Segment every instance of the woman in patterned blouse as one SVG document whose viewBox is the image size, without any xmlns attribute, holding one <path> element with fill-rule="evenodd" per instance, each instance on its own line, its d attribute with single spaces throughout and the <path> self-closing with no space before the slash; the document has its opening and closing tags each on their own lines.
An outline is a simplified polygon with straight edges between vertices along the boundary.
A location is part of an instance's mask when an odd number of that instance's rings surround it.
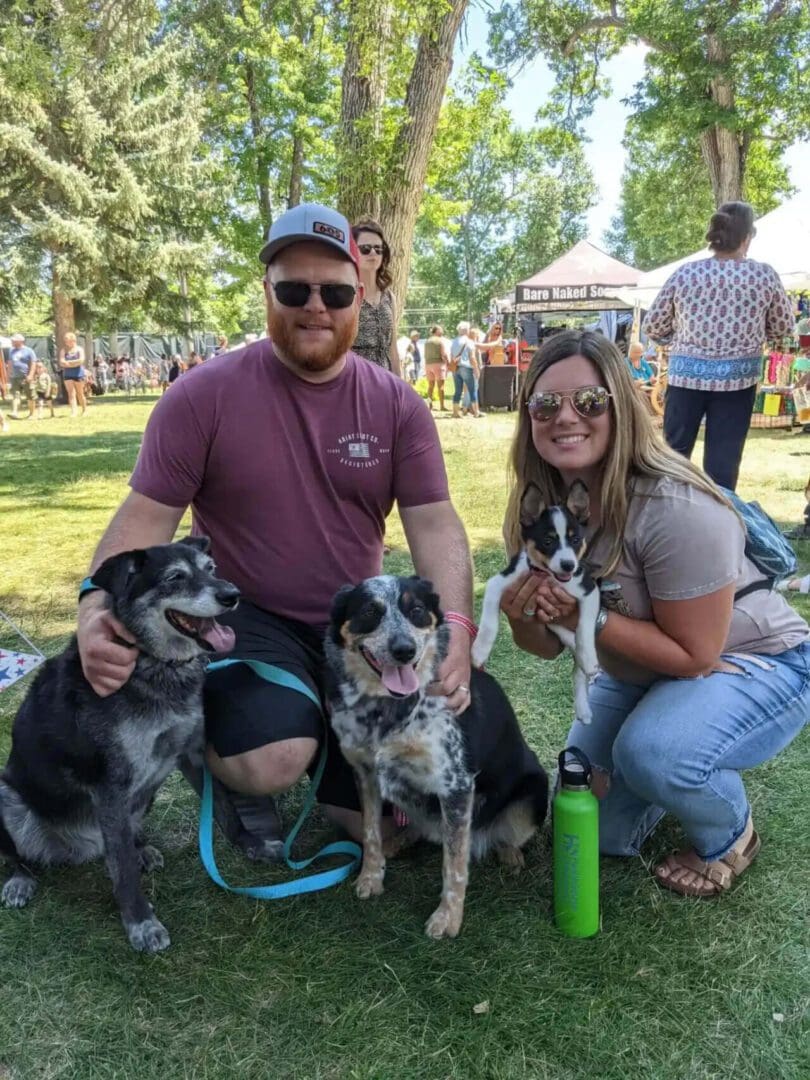
<svg viewBox="0 0 810 1080">
<path fill-rule="evenodd" d="M 361 220 L 351 228 L 360 253 L 360 278 L 364 288 L 364 297 L 360 312 L 357 336 L 352 348 L 354 352 L 400 376 L 401 368 L 396 342 L 396 303 L 390 288 L 392 278 L 389 269 L 390 251 L 380 225 L 370 218 Z"/>
<path fill-rule="evenodd" d="M 703 469 L 716 483 L 734 490 L 761 371 L 762 350 L 766 341 L 793 332 L 792 308 L 774 268 L 745 257 L 755 232 L 752 207 L 745 202 L 724 203 L 712 217 L 706 237 L 714 256 L 683 264 L 668 278 L 642 325 L 647 335 L 657 342 L 671 344 L 663 431 L 670 447 L 690 458 L 702 419 L 706 419 Z"/>
</svg>

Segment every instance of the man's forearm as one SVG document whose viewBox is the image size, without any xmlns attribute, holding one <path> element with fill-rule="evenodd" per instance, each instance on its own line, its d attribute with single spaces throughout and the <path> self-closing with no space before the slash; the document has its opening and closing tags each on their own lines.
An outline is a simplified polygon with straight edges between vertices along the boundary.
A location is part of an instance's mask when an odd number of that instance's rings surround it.
<svg viewBox="0 0 810 1080">
<path fill-rule="evenodd" d="M 431 524 L 410 521 L 407 510 L 402 516 L 415 569 L 419 575 L 432 581 L 435 590 L 439 595 L 442 609 L 446 611 L 456 611 L 471 619 L 473 614 L 472 565 L 469 547 L 464 527 L 450 503 L 442 507 L 440 520 Z M 428 508 L 417 508 L 421 517 Z"/>
<path fill-rule="evenodd" d="M 165 506 L 132 491 L 116 512 L 97 547 L 90 565 L 90 575 L 94 572 L 106 558 L 122 552 L 171 542 L 185 509 Z"/>
</svg>

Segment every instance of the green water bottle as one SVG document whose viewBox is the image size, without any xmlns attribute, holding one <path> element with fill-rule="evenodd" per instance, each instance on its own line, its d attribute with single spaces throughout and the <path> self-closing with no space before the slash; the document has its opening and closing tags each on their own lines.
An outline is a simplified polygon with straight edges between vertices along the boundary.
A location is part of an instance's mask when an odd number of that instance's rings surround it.
<svg viewBox="0 0 810 1080">
<path fill-rule="evenodd" d="M 553 864 L 555 921 L 561 932 L 570 937 L 590 937 L 599 930 L 599 852 L 598 801 L 591 790 L 591 765 L 586 755 L 576 747 L 568 747 L 559 754 L 559 789 L 553 801 Z"/>
</svg>

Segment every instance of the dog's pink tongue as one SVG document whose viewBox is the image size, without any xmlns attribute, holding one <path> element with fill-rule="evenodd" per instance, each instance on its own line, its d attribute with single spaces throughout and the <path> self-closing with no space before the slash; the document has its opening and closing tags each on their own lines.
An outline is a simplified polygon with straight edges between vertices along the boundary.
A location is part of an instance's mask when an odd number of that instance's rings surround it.
<svg viewBox="0 0 810 1080">
<path fill-rule="evenodd" d="M 202 634 L 205 640 L 212 648 L 216 653 L 225 653 L 231 651 L 235 643 L 235 632 L 229 627 L 223 626 L 212 619 L 210 627 L 205 630 Z"/>
<path fill-rule="evenodd" d="M 382 668 L 381 678 L 384 685 L 391 693 L 406 696 L 419 690 L 419 680 L 413 665 L 397 666 L 385 663 Z"/>
</svg>

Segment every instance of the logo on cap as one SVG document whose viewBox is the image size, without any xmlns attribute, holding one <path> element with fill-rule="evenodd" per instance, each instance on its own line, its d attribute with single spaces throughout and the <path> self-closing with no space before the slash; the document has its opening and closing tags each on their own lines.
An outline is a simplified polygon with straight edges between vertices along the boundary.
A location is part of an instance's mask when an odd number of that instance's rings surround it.
<svg viewBox="0 0 810 1080">
<path fill-rule="evenodd" d="M 313 231 L 314 233 L 330 237 L 341 244 L 345 244 L 345 233 L 340 229 L 332 225 L 317 221 L 313 223 Z"/>
</svg>

